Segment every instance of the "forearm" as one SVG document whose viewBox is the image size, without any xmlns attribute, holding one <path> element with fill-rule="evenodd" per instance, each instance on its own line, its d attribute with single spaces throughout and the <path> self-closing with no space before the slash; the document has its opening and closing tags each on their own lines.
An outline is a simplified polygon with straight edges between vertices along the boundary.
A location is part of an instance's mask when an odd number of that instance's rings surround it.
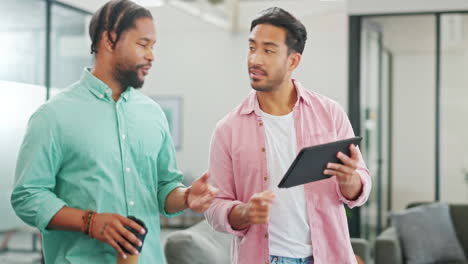
<svg viewBox="0 0 468 264">
<path fill-rule="evenodd" d="M 246 228 L 250 225 L 248 215 L 248 204 L 244 203 L 237 205 L 231 210 L 231 211 L 228 216 L 229 223 L 234 230 L 241 230 Z"/>
<path fill-rule="evenodd" d="M 54 230 L 63 230 L 68 231 L 81 232 L 81 228 L 83 221 L 83 217 L 86 213 L 86 211 L 74 208 L 68 207 L 64 207 L 58 211 L 48 224 L 47 229 Z"/>
<path fill-rule="evenodd" d="M 186 200 L 187 198 L 187 192 L 189 188 L 185 188 L 179 187 L 170 192 L 166 199 L 165 204 L 165 208 L 166 212 L 170 214 L 178 212 L 184 210 L 188 208 Z"/>
</svg>

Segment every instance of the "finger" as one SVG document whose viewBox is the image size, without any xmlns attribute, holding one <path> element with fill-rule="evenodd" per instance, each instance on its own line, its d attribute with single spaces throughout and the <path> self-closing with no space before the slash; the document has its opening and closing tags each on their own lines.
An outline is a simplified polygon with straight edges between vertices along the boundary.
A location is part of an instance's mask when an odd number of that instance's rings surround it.
<svg viewBox="0 0 468 264">
<path fill-rule="evenodd" d="M 268 219 L 252 219 L 250 222 L 253 224 L 266 224 L 268 223 Z"/>
<path fill-rule="evenodd" d="M 335 170 L 329 169 L 325 169 L 323 172 L 323 174 L 331 176 L 335 176 Z"/>
<path fill-rule="evenodd" d="M 328 169 L 327 169 L 324 172 L 324 174 L 332 176 L 336 176 L 338 177 L 337 175 L 339 174 L 340 175 L 340 179 L 341 178 L 343 174 L 340 173 L 336 170 Z"/>
<path fill-rule="evenodd" d="M 132 244 L 127 241 L 124 237 L 115 230 L 114 229 L 110 229 L 112 230 L 109 230 L 109 234 L 112 238 L 112 239 L 116 241 L 129 252 L 130 252 L 134 255 L 138 255 L 139 254 L 138 250 L 135 249 Z"/>
<path fill-rule="evenodd" d="M 261 212 L 267 211 L 271 208 L 271 204 L 269 203 L 262 203 L 264 204 L 260 203 L 262 204 L 255 204 L 253 208 L 258 211 Z"/>
<path fill-rule="evenodd" d="M 352 159 L 348 156 L 341 152 L 338 152 L 337 156 L 343 163 L 344 164 L 354 169 L 356 168 L 356 161 Z"/>
<path fill-rule="evenodd" d="M 256 194 L 251 198 L 250 203 L 253 205 L 258 206 L 263 205 L 263 206 L 267 204 L 271 204 L 273 201 L 274 197 L 270 197 L 269 195 L 265 197 L 261 194 Z"/>
<path fill-rule="evenodd" d="M 127 226 L 135 230 L 141 234 L 145 234 L 145 229 L 137 223 L 134 221 L 126 217 L 121 216 L 120 221 L 124 226 Z"/>
<path fill-rule="evenodd" d="M 327 166 L 328 169 L 333 169 L 331 170 L 339 171 L 345 173 L 351 174 L 356 170 L 345 165 L 334 163 L 329 163 Z"/>
<path fill-rule="evenodd" d="M 351 144 L 350 147 L 351 158 L 356 161 L 360 160 L 359 159 L 359 155 L 357 146 L 356 146 L 353 144 Z"/>
<path fill-rule="evenodd" d="M 205 174 L 204 175 L 195 180 L 192 185 L 192 192 L 195 193 L 195 192 L 198 194 L 206 192 L 208 189 L 208 176 L 209 175 Z"/>
<path fill-rule="evenodd" d="M 219 192 L 219 189 L 212 186 L 208 184 L 207 186 L 207 190 L 204 192 L 199 195 L 207 196 L 216 197 Z"/>
<path fill-rule="evenodd" d="M 346 184 L 350 182 L 351 176 L 352 175 L 347 174 L 337 171 L 333 171 L 333 175 L 336 176 L 337 181 L 341 184 Z"/>
<path fill-rule="evenodd" d="M 271 203 L 272 205 L 273 200 L 269 198 L 261 198 L 253 200 L 253 205 L 256 207 L 265 207 L 270 205 Z"/>
<path fill-rule="evenodd" d="M 265 193 L 267 194 L 263 194 L 260 198 L 259 196 L 259 200 L 262 202 L 260 203 L 272 203 L 274 199 L 276 196 L 276 194 L 272 193 Z"/>
<path fill-rule="evenodd" d="M 255 224 L 264 224 L 268 223 L 269 219 L 269 217 L 260 217 L 254 216 L 253 218 L 252 216 L 251 222 Z"/>
<path fill-rule="evenodd" d="M 129 241 L 135 245 L 142 246 L 142 242 L 132 233 L 122 225 L 120 225 L 115 228 L 117 228 L 117 232 L 128 241 Z"/>
<path fill-rule="evenodd" d="M 276 197 L 276 194 L 273 192 L 269 190 L 262 192 L 261 195 L 263 197 L 271 198 L 272 199 Z"/>
<path fill-rule="evenodd" d="M 206 173 L 202 175 L 199 180 L 204 183 L 207 183 L 208 181 L 209 175 L 210 174 Z"/>
<path fill-rule="evenodd" d="M 122 258 L 127 259 L 127 256 L 121 248 L 115 241 L 116 240 L 113 240 L 109 235 L 106 239 L 108 244 L 112 246 Z"/>
<path fill-rule="evenodd" d="M 264 211 L 256 211 L 254 215 L 254 217 L 264 218 L 269 217 L 270 213 L 270 211 L 268 210 Z"/>
</svg>

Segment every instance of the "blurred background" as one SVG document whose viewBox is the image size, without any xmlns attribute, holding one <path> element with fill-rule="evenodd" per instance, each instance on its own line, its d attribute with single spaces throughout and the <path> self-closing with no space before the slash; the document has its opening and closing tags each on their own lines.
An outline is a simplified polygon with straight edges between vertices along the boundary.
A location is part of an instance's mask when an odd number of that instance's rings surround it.
<svg viewBox="0 0 468 264">
<path fill-rule="evenodd" d="M 155 63 L 141 91 L 161 104 L 169 120 L 177 152 L 178 164 L 186 176 L 185 181 L 187 185 L 207 169 L 210 138 L 217 121 L 240 103 L 250 90 L 246 64 L 250 22 L 259 11 L 272 6 L 282 7 L 300 19 L 308 30 L 308 39 L 301 64 L 294 76 L 307 88 L 325 95 L 339 102 L 347 111 L 356 133 L 364 137 L 361 148 L 373 178 L 373 191 L 367 204 L 348 213 L 351 236 L 366 241 L 369 255 L 367 262 L 378 264 L 375 247 L 378 236 L 391 225 L 390 213 L 403 211 L 410 203 L 440 201 L 452 204 L 468 204 L 468 78 L 468 0 L 344 0 L 340 1 L 290 0 L 134 0 L 152 11 L 156 25 L 158 42 L 155 47 Z M 0 88 L 2 99 L 0 112 L 0 263 L 41 263 L 40 234 L 17 218 L 11 208 L 9 200 L 13 184 L 16 159 L 28 118 L 42 104 L 78 79 L 84 67 L 92 65 L 88 27 L 92 13 L 106 2 L 102 0 L 0 0 Z M 163 219 L 163 241 L 175 230 L 185 229 L 202 220 L 204 216 L 187 212 L 175 219 Z"/>
</svg>

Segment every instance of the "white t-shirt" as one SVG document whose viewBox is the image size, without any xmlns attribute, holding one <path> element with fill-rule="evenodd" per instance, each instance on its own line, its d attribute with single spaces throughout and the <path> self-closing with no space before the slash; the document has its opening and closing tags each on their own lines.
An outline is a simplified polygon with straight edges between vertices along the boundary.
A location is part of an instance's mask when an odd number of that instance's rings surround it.
<svg viewBox="0 0 468 264">
<path fill-rule="evenodd" d="M 296 134 L 294 125 L 293 112 L 283 116 L 273 116 L 262 111 L 262 117 L 265 130 L 265 134 L 269 187 L 276 195 L 270 214 L 269 233 L 269 243 L 270 255 L 280 256 L 294 258 L 303 258 L 312 256 L 312 247 L 308 217 L 306 210 L 306 205 L 304 187 L 300 186 L 284 189 L 280 189 L 277 187 L 279 183 L 297 154 L 297 147 Z"/>
</svg>

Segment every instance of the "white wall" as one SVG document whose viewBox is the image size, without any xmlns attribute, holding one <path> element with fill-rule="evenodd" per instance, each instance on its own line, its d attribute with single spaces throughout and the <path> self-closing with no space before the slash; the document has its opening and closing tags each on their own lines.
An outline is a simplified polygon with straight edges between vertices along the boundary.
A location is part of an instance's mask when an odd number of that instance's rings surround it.
<svg viewBox="0 0 468 264">
<path fill-rule="evenodd" d="M 158 37 L 156 52 L 156 61 L 142 91 L 149 95 L 179 95 L 184 97 L 183 148 L 178 154 L 180 168 L 198 177 L 206 170 L 211 135 L 216 122 L 242 101 L 251 89 L 248 80 L 246 61 L 248 30 L 233 34 L 202 21 L 170 6 L 152 9 L 157 27 Z M 302 63 L 295 75 L 308 89 L 317 91 L 337 100 L 346 108 L 347 93 L 347 17 L 344 6 L 319 15 L 302 18 L 308 32 L 309 39 L 305 49 Z M 294 10 L 290 10 L 294 15 Z"/>
<path fill-rule="evenodd" d="M 348 0 L 347 4 L 348 8 L 348 13 L 354 15 L 372 14 L 391 13 L 425 12 L 443 11 L 464 10 L 468 10 L 468 1 L 464 0 Z"/>
<path fill-rule="evenodd" d="M 441 199 L 456 203 L 466 203 L 468 199 L 468 140 L 465 136 L 468 135 L 468 123 L 466 122 L 468 114 L 468 106 L 467 102 L 468 94 L 466 87 L 468 84 L 468 76 L 463 69 L 468 69 L 468 15 L 444 15 L 442 18 L 442 27 L 443 37 L 441 42 L 442 46 L 441 79 L 441 146 Z M 456 20 L 446 20 L 450 17 Z"/>
</svg>

